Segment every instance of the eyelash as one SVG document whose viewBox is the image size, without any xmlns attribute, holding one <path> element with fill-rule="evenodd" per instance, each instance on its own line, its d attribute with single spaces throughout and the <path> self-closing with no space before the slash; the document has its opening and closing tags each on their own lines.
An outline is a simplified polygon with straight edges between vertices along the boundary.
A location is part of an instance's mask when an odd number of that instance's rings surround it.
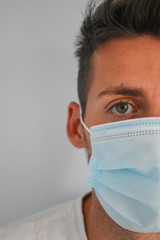
<svg viewBox="0 0 160 240">
<path fill-rule="evenodd" d="M 136 107 L 134 105 L 127 101 L 122 101 L 122 100 L 112 105 L 107 111 L 109 113 L 114 117 L 118 118 L 118 120 L 127 119 L 125 118 L 130 118 L 133 114 L 134 113 L 136 112 Z M 130 107 L 129 108 L 131 107 L 132 109 L 130 113 L 119 113 L 117 112 L 116 114 L 116 109 L 114 112 L 113 109 L 115 108 L 119 105 L 120 105 L 122 104 L 126 104 Z"/>
</svg>

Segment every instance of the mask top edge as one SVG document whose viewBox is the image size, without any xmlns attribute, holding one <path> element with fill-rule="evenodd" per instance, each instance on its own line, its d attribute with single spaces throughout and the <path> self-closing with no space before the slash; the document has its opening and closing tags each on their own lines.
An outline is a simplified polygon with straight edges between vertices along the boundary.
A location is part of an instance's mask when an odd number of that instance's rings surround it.
<svg viewBox="0 0 160 240">
<path fill-rule="evenodd" d="M 136 126 L 139 127 L 142 125 L 147 126 L 155 126 L 155 124 L 160 126 L 160 117 L 146 117 L 144 118 L 140 118 L 125 120 L 113 122 L 107 123 L 91 126 L 90 129 L 91 131 L 108 130 L 112 130 L 110 129 L 118 127 L 122 128 L 131 127 L 138 125 Z"/>
</svg>

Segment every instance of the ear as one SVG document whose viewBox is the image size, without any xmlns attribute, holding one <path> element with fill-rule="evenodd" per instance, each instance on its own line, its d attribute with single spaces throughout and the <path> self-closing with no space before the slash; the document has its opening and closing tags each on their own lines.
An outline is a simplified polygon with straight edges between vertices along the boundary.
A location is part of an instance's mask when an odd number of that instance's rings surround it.
<svg viewBox="0 0 160 240">
<path fill-rule="evenodd" d="M 71 102 L 68 107 L 68 113 L 67 130 L 67 134 L 69 139 L 73 146 L 77 147 L 78 148 L 82 148 L 86 147 L 86 146 L 83 133 L 82 127 L 80 119 L 80 108 L 78 104 L 74 102 Z"/>
</svg>

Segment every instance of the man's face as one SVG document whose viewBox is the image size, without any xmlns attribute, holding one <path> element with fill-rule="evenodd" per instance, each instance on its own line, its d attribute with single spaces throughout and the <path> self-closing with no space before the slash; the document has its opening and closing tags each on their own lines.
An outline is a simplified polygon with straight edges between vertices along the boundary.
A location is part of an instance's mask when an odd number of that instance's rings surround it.
<svg viewBox="0 0 160 240">
<path fill-rule="evenodd" d="M 143 117 L 160 117 L 160 41 L 150 36 L 142 36 L 137 38 L 128 40 L 122 39 L 111 40 L 102 44 L 93 54 L 92 65 L 92 81 L 87 101 L 86 110 L 84 121 L 88 127 L 95 125 L 117 121 Z M 88 132 L 84 129 L 88 144 L 90 147 L 90 138 Z M 91 146 L 88 150 L 90 157 L 91 153 Z"/>
<path fill-rule="evenodd" d="M 94 52 L 92 60 L 92 81 L 87 101 L 84 122 L 89 127 L 100 124 L 129 119 L 147 117 L 160 117 L 160 41 L 148 36 L 144 36 L 129 40 L 121 39 L 111 40 L 103 44 Z M 87 147 L 88 155 L 91 156 L 92 151 L 90 141 L 90 135 L 85 128 L 82 130 L 82 126 L 80 120 L 79 108 L 78 104 L 72 102 L 69 106 L 68 113 L 67 133 L 72 144 L 78 148 Z M 101 232 L 108 234 L 108 230 L 113 233 L 118 233 L 122 236 L 121 239 L 133 239 L 132 237 L 126 237 L 129 235 L 122 234 L 121 228 L 111 222 L 106 217 L 106 213 L 101 206 L 93 190 L 92 195 L 92 203 L 89 197 L 84 206 L 85 219 L 89 219 L 89 214 L 92 213 L 92 219 L 96 219 L 96 230 L 98 225 Z M 149 234 L 134 237 L 134 239 L 149 239 Z M 155 239 L 159 239 L 159 234 L 155 233 Z M 84 138 L 83 130 L 85 132 L 85 138 Z M 96 217 L 100 215 L 100 219 Z"/>
</svg>

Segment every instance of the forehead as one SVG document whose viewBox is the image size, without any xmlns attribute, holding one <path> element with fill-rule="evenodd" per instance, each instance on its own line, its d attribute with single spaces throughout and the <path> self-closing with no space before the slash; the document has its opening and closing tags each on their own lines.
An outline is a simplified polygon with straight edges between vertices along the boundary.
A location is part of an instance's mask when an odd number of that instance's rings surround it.
<svg viewBox="0 0 160 240">
<path fill-rule="evenodd" d="M 157 88 L 160 78 L 160 40 L 150 36 L 142 36 L 132 39 L 119 39 L 111 40 L 100 45 L 98 49 L 94 53 L 92 59 L 92 80 L 91 91 L 101 91 L 105 88 L 109 86 L 115 86 L 126 85 L 130 87 L 139 87 L 146 88 L 147 91 L 151 87 L 156 91 L 160 92 L 160 89 Z"/>
</svg>

